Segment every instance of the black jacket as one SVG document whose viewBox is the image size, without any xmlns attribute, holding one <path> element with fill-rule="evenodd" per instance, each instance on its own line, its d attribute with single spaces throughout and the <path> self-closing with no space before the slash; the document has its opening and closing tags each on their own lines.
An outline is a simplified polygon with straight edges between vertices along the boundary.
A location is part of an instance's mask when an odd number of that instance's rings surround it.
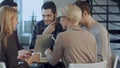
<svg viewBox="0 0 120 68">
<path fill-rule="evenodd" d="M 44 31 L 47 26 L 47 24 L 46 26 L 43 20 L 42 20 L 40 21 L 34 26 L 34 30 L 33 30 L 31 42 L 30 47 L 30 49 L 34 49 L 36 39 L 37 35 L 41 35 L 43 31 Z M 58 33 L 63 31 L 62 27 L 59 22 L 59 21 L 58 19 L 55 25 L 55 31 L 52 33 L 55 38 L 57 38 L 55 37 L 59 34 Z"/>
<path fill-rule="evenodd" d="M 25 61 L 23 64 L 19 64 L 18 66 L 18 62 L 17 58 L 18 52 L 17 53 L 18 49 L 17 51 L 17 46 L 14 39 L 13 35 L 9 36 L 11 37 L 8 37 L 7 45 L 6 49 L 5 47 L 2 41 L 1 43 L 0 41 L 1 45 L 0 58 L 0 62 L 3 61 L 1 62 L 5 62 L 7 68 L 29 68 L 27 63 Z"/>
</svg>

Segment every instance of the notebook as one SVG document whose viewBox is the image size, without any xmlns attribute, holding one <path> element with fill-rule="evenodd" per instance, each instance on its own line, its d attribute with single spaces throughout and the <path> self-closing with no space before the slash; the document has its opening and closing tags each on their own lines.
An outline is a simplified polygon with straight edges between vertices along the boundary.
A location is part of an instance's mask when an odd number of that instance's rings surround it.
<svg viewBox="0 0 120 68">
<path fill-rule="evenodd" d="M 47 48 L 51 48 L 51 46 L 53 42 L 52 38 L 52 34 L 46 34 L 42 35 L 37 35 L 36 44 L 35 45 L 34 52 L 41 52 L 41 57 L 45 57 L 45 54 L 44 53 Z"/>
</svg>

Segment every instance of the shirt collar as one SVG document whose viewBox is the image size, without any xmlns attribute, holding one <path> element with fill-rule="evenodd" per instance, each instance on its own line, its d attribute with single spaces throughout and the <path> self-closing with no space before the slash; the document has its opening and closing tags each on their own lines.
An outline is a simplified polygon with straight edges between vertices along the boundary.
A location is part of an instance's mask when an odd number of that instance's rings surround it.
<svg viewBox="0 0 120 68">
<path fill-rule="evenodd" d="M 67 30 L 76 30 L 77 31 L 83 29 L 79 26 L 69 26 Z"/>
</svg>

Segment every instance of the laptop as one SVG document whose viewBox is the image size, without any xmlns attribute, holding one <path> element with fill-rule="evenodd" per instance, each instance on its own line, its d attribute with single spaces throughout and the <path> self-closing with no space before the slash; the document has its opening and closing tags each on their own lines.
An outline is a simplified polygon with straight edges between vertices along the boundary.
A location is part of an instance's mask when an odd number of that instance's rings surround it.
<svg viewBox="0 0 120 68">
<path fill-rule="evenodd" d="M 35 45 L 34 52 L 41 52 L 41 57 L 45 57 L 45 54 L 44 53 L 47 48 L 51 48 L 53 42 L 52 38 L 52 34 L 45 34 L 43 35 L 37 35 L 36 44 Z"/>
</svg>

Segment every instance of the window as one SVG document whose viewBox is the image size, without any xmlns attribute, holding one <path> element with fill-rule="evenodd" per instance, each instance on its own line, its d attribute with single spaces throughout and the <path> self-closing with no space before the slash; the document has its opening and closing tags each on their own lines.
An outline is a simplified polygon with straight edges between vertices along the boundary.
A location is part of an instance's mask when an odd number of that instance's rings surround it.
<svg viewBox="0 0 120 68">
<path fill-rule="evenodd" d="M 31 33 L 34 25 L 36 21 L 42 20 L 41 19 L 41 15 L 42 17 L 41 12 L 41 7 L 43 3 L 43 0 L 30 0 L 32 1 L 28 0 L 22 0 L 22 7 L 23 5 L 22 10 L 22 21 L 23 19 L 22 23 L 23 21 L 22 27 L 23 25 L 23 30 L 22 28 L 23 33 Z M 27 28 L 26 29 L 26 27 L 27 27 Z"/>
<path fill-rule="evenodd" d="M 0 4 L 2 1 L 4 0 L 0 0 Z"/>
<path fill-rule="evenodd" d="M 30 21 L 34 21 L 34 22 L 42 20 L 41 19 L 41 15 L 42 17 L 41 12 L 41 7 L 44 2 L 44 0 L 15 0 L 13 1 L 17 2 L 18 6 L 18 11 L 20 12 L 18 18 L 18 23 L 19 21 L 18 27 L 17 31 L 18 29 L 19 42 L 20 40 L 21 44 L 29 44 L 30 43 L 30 39 L 31 33 L 32 32 L 31 25 L 32 27 L 35 26 L 31 24 L 34 24 Z"/>
</svg>

